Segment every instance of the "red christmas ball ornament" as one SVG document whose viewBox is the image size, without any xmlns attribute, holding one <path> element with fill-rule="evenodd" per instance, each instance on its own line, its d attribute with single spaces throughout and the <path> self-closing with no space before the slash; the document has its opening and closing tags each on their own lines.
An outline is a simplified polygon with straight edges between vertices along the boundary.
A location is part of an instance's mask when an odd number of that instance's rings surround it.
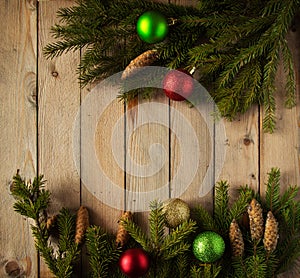
<svg viewBox="0 0 300 278">
<path fill-rule="evenodd" d="M 122 253 L 119 260 L 119 266 L 122 273 L 131 278 L 137 278 L 142 276 L 148 272 L 150 265 L 150 261 L 148 256 L 146 252 L 142 249 L 138 248 L 132 248 L 134 249 L 129 249 Z"/>
<path fill-rule="evenodd" d="M 193 93 L 194 87 L 194 80 L 192 76 L 187 70 L 183 69 L 178 69 L 176 70 L 172 70 L 166 74 L 166 75 L 163 81 L 163 89 L 165 94 L 171 99 L 177 101 L 182 101 L 186 99 Z"/>
</svg>

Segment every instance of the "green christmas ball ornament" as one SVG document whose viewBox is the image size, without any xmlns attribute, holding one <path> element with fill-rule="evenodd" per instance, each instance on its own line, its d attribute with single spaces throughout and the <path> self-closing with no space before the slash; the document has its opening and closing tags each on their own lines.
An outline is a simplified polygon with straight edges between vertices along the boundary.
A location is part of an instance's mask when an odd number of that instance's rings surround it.
<svg viewBox="0 0 300 278">
<path fill-rule="evenodd" d="M 196 258 L 201 261 L 205 263 L 211 263 L 221 258 L 225 250 L 225 243 L 222 237 L 218 234 L 214 232 L 210 231 L 205 231 L 207 232 L 200 233 L 195 239 L 193 243 L 193 252 Z"/>
<path fill-rule="evenodd" d="M 181 224 L 185 221 L 189 220 L 190 216 L 190 209 L 187 203 L 182 200 L 178 198 L 174 198 L 167 200 L 163 205 L 163 211 L 165 219 L 166 226 L 170 228 L 175 228 Z"/>
<path fill-rule="evenodd" d="M 168 32 L 168 24 L 166 19 L 161 13 L 154 11 L 150 11 L 143 13 L 138 19 L 136 28 L 138 34 L 141 39 L 142 40 L 146 42 L 151 44 L 153 43 L 157 43 L 163 40 L 166 36 Z"/>
</svg>

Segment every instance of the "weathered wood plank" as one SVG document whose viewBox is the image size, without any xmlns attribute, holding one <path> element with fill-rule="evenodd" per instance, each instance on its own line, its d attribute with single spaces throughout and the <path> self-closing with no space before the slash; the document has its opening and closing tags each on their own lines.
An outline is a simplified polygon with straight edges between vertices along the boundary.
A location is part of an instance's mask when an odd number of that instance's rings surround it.
<svg viewBox="0 0 300 278">
<path fill-rule="evenodd" d="M 80 113 L 80 168 L 82 185 L 81 192 L 81 204 L 89 209 L 90 225 L 99 225 L 105 230 L 111 233 L 116 233 L 118 226 L 118 220 L 124 207 L 124 119 L 124 107 L 123 103 L 116 99 L 116 93 L 118 89 L 111 86 L 102 86 L 104 80 L 96 85 L 93 89 L 84 89 L 82 92 L 82 101 Z M 85 249 L 83 252 L 81 277 L 88 277 L 88 260 Z M 91 128 L 91 121 L 93 123 Z"/>
<path fill-rule="evenodd" d="M 286 109 L 284 105 L 285 95 L 285 90 L 284 86 L 285 82 L 285 77 L 284 68 L 282 64 L 279 66 L 276 78 L 276 85 L 277 89 L 276 96 L 277 109 L 276 113 L 277 121 L 276 129 L 273 134 L 261 133 L 261 154 L 260 158 L 261 170 L 261 184 L 260 188 L 261 194 L 265 193 L 266 188 L 265 184 L 268 178 L 267 172 L 268 173 L 272 167 L 279 167 L 281 172 L 281 190 L 284 191 L 290 185 L 300 185 L 300 102 L 300 22 L 298 17 L 296 23 L 295 30 L 290 32 L 287 37 L 291 51 L 292 51 L 295 69 L 296 79 L 297 106 L 292 109 Z M 281 277 L 288 278 L 298 277 L 299 273 L 292 269 L 279 276 Z M 298 193 L 298 199 L 300 196 Z"/>
<path fill-rule="evenodd" d="M 76 70 L 79 60 L 79 53 L 69 53 L 61 57 L 51 60 L 46 60 L 43 56 L 42 50 L 44 46 L 52 41 L 50 30 L 51 26 L 57 21 L 56 16 L 56 11 L 61 7 L 74 4 L 74 1 L 41 1 L 39 4 L 39 36 L 38 83 L 39 88 L 38 103 L 39 107 L 38 120 L 39 172 L 44 174 L 47 181 L 47 187 L 52 193 L 52 202 L 49 210 L 49 214 L 56 214 L 62 207 L 66 207 L 72 210 L 77 210 L 80 204 L 80 183 L 79 174 L 76 168 L 73 158 L 73 132 L 75 119 L 80 107 L 80 91 L 77 79 Z M 52 277 L 41 259 L 41 277 Z"/>
<path fill-rule="evenodd" d="M 151 102 L 139 100 L 138 105 L 133 106 L 128 111 L 126 119 L 126 145 L 128 152 L 126 158 L 126 210 L 137 211 L 143 212 L 149 210 L 149 203 L 156 199 L 162 201 L 169 198 L 169 108 L 167 100 L 164 96 L 160 96 Z M 148 214 L 139 213 L 136 219 L 139 223 L 144 223 L 145 228 L 148 228 L 147 220 Z"/>
<path fill-rule="evenodd" d="M 36 133 L 36 72 L 37 38 L 36 33 L 37 21 L 36 1 L 26 1 L 12 0 L 0 2 L 0 12 L 2 23 L 0 46 L 0 127 L 1 132 L 0 141 L 0 186 L 1 190 L 0 225 L 0 276 L 5 277 L 14 270 L 19 274 L 24 274 L 28 277 L 37 277 L 38 263 L 33 241 L 31 235 L 30 222 L 13 212 L 13 205 L 15 201 L 9 191 L 9 184 L 13 175 L 20 169 L 20 174 L 25 177 L 32 178 L 36 175 L 37 160 Z"/>
<path fill-rule="evenodd" d="M 125 210 L 140 211 L 134 215 L 135 220 L 146 232 L 149 228 L 148 218 L 149 212 L 142 212 L 149 210 L 149 205 L 151 201 L 156 200 L 162 201 L 169 198 L 169 114 L 168 101 L 163 95 L 160 94 L 151 101 L 139 100 L 135 103 L 131 103 L 126 109 L 126 176 L 125 185 L 126 189 L 125 198 Z M 168 3 L 168 0 L 153 0 L 156 2 Z"/>
<path fill-rule="evenodd" d="M 109 97 L 108 105 L 100 114 L 95 127 L 95 137 L 93 142 L 86 141 L 84 144 L 92 144 L 97 161 L 93 162 L 86 154 L 83 146 L 81 146 L 81 157 L 82 165 L 81 172 L 83 179 L 83 184 L 81 195 L 82 204 L 90 209 L 91 224 L 99 225 L 109 232 L 116 232 L 118 226 L 117 222 L 124 207 L 124 154 L 124 107 L 123 103 L 115 99 L 114 94 L 108 87 L 104 92 L 103 89 L 98 89 L 101 91 L 96 107 L 92 105 L 88 107 L 88 113 L 92 116 L 103 102 L 105 97 Z M 86 123 L 82 117 L 81 124 L 81 143 L 86 135 Z M 97 94 L 97 86 L 90 93 L 94 95 Z M 85 184 L 85 176 L 88 175 L 88 184 Z M 102 173 L 101 177 L 98 173 Z M 95 178 L 95 182 L 91 181 Z M 83 102 L 86 100 L 83 97 Z M 116 195 L 113 193 L 118 192 Z"/>
<path fill-rule="evenodd" d="M 299 95 L 300 86 L 299 82 L 300 78 L 299 74 L 300 70 L 299 60 L 300 58 L 299 50 L 300 42 L 300 24 L 298 24 L 296 32 L 290 32 L 288 38 L 290 47 L 293 54 L 297 84 L 297 106 L 292 109 L 286 109 L 284 104 L 285 98 L 285 74 L 283 64 L 281 63 L 278 69 L 276 80 L 276 89 L 277 87 L 276 98 L 277 107 L 276 116 L 277 120 L 276 129 L 273 134 L 261 133 L 261 155 L 260 159 L 261 167 L 261 191 L 264 192 L 265 188 L 264 183 L 267 179 L 267 173 L 270 171 L 271 167 L 277 167 L 281 168 L 282 178 L 281 182 L 282 186 L 282 190 L 286 189 L 289 184 L 300 184 L 299 139 L 300 130 L 299 123 L 300 116 Z"/>
<path fill-rule="evenodd" d="M 230 122 L 224 119 L 223 120 L 225 126 L 226 138 L 225 142 L 220 142 L 217 144 L 225 144 L 226 148 L 226 153 L 225 162 L 218 180 L 227 180 L 230 185 L 230 195 L 233 201 L 236 197 L 237 189 L 242 185 L 248 185 L 256 191 L 259 189 L 259 125 L 258 120 L 259 114 L 257 106 L 255 106 L 246 113 L 236 118 L 234 121 Z M 217 131 L 216 136 L 218 137 Z"/>
<path fill-rule="evenodd" d="M 178 174 L 177 181 L 171 182 L 171 198 L 179 197 L 186 201 L 192 208 L 199 204 L 211 211 L 213 202 L 213 192 L 215 159 L 214 154 L 214 125 L 212 115 L 213 111 L 208 111 L 212 106 L 207 103 L 199 104 L 192 108 L 186 102 L 178 102 L 170 100 L 170 122 L 171 138 L 170 143 L 171 157 L 170 161 L 171 181 Z M 171 0 L 170 3 L 181 5 L 196 6 L 198 1 L 184 0 Z M 201 90 L 200 86 L 195 92 L 201 98 L 205 99 L 204 93 L 205 89 Z M 196 172 L 190 177 L 192 167 L 196 167 Z M 190 157 L 190 161 L 184 162 L 184 156 Z M 184 169 L 179 169 L 181 163 L 184 163 Z M 203 189 L 211 186 L 211 190 L 205 190 Z M 178 196 L 181 191 L 186 191 L 180 196 Z M 171 131 L 179 131 L 178 135 Z M 204 194 L 200 194 L 201 189 Z M 187 143 L 183 144 L 184 140 Z M 193 137 L 195 142 L 192 141 Z M 189 181 L 188 184 L 184 185 Z"/>
<path fill-rule="evenodd" d="M 171 100 L 171 128 L 171 146 L 171 198 L 178 197 L 186 201 L 191 207 L 195 207 L 198 203 L 210 210 L 213 202 L 212 192 L 214 180 L 214 152 L 213 148 L 214 142 L 214 126 L 213 121 L 206 123 L 204 116 L 211 117 L 208 111 L 198 106 L 191 108 L 185 103 L 176 103 Z M 207 191 L 200 197 L 200 190 Z M 210 190 L 203 190 L 209 186 L 210 183 Z"/>
<path fill-rule="evenodd" d="M 232 122 L 222 119 L 223 124 L 217 123 L 215 127 L 214 142 L 212 142 L 214 151 L 214 159 L 215 175 L 214 179 L 216 182 L 220 180 L 227 180 L 231 184 L 230 193 L 233 200 L 236 195 L 236 190 L 240 185 L 247 184 L 257 190 L 258 186 L 259 171 L 258 167 L 259 143 L 259 133 L 258 118 L 259 116 L 257 107 L 253 107 L 244 115 L 239 116 Z M 196 5 L 198 1 L 184 0 L 173 0 L 177 4 Z M 222 167 L 224 156 L 219 154 L 224 152 L 226 153 L 225 162 Z M 224 125 L 225 129 L 226 138 L 224 143 Z M 207 195 L 208 201 L 212 196 Z"/>
</svg>

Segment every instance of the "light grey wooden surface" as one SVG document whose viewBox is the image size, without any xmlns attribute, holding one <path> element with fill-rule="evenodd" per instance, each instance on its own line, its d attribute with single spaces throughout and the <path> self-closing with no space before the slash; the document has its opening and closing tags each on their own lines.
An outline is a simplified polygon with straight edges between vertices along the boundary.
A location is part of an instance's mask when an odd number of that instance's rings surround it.
<svg viewBox="0 0 300 278">
<path fill-rule="evenodd" d="M 148 205 L 148 196 L 138 192 L 149 192 L 159 190 L 166 184 L 166 189 L 160 198 L 178 197 L 175 192 L 184 191 L 180 197 L 193 206 L 200 203 L 211 210 L 213 202 L 213 191 L 199 198 L 199 192 L 210 165 L 216 170 L 209 175 L 204 182 L 212 183 L 221 179 L 227 179 L 231 185 L 231 196 L 234 200 L 236 188 L 243 184 L 248 184 L 255 189 L 264 192 L 267 173 L 272 167 L 280 167 L 282 174 L 282 190 L 290 184 L 300 184 L 300 162 L 299 158 L 300 114 L 299 104 L 290 110 L 284 108 L 283 66 L 279 67 L 276 83 L 278 90 L 277 99 L 278 107 L 276 114 L 278 120 L 275 133 L 271 135 L 262 131 L 263 110 L 259 107 L 255 106 L 232 122 L 221 120 L 225 128 L 225 136 L 216 124 L 207 123 L 197 109 L 188 107 L 185 103 L 174 102 L 161 95 L 154 99 L 154 105 L 160 105 L 161 123 L 153 121 L 153 110 L 149 101 L 132 101 L 128 107 L 118 100 L 111 101 L 98 119 L 94 134 L 93 145 L 98 168 L 104 175 L 97 184 L 90 185 L 88 180 L 80 180 L 85 175 L 98 179 L 97 172 L 93 171 L 95 165 L 87 163 L 83 168 L 77 167 L 74 152 L 85 158 L 83 145 L 74 144 L 74 136 L 81 136 L 79 142 L 84 142 L 86 127 L 82 119 L 75 126 L 78 113 L 96 113 L 97 105 L 91 106 L 91 110 L 82 110 L 81 104 L 95 91 L 95 87 L 80 89 L 77 79 L 76 70 L 80 57 L 80 53 L 71 53 L 52 60 L 47 60 L 43 57 L 42 48 L 51 41 L 50 28 L 57 20 L 55 13 L 59 7 L 73 5 L 75 1 L 63 0 L 44 0 L 39 2 L 32 0 L 0 0 L 0 9 L 2 27 L 0 45 L 0 163 L 1 206 L 0 211 L 0 277 L 5 277 L 5 268 L 9 262 L 28 277 L 52 277 L 47 268 L 36 254 L 30 228 L 30 222 L 13 212 L 12 206 L 14 201 L 9 190 L 10 180 L 18 168 L 24 177 L 33 177 L 38 173 L 43 173 L 47 181 L 47 187 L 52 191 L 52 201 L 49 214 L 55 213 L 63 206 L 75 211 L 81 204 L 88 207 L 91 215 L 91 223 L 103 226 L 110 232 L 115 232 L 117 228 L 117 219 L 123 209 L 137 210 Z M 196 157 L 197 170 L 186 187 L 184 181 L 191 166 L 187 163 L 181 166 L 183 155 L 194 157 L 195 153 L 187 144 L 191 134 L 186 132 L 188 123 L 197 140 L 198 153 Z M 300 41 L 300 30 L 290 33 L 288 38 L 294 56 L 297 82 L 297 99 L 299 103 Z M 135 220 L 147 230 L 147 211 L 135 212 Z M 120 195 L 113 195 L 107 186 L 107 179 L 120 189 L 115 192 L 124 192 Z M 193 5 L 197 1 L 185 0 L 171 0 L 172 3 Z M 158 165 L 160 169 L 146 177 L 144 170 Z M 227 152 L 223 164 L 219 164 L 222 158 L 218 155 L 222 149 Z M 102 199 L 94 195 L 93 189 L 99 190 Z M 115 93 L 112 89 L 106 89 L 108 94 Z M 82 133 L 73 135 L 77 129 Z"/>
</svg>

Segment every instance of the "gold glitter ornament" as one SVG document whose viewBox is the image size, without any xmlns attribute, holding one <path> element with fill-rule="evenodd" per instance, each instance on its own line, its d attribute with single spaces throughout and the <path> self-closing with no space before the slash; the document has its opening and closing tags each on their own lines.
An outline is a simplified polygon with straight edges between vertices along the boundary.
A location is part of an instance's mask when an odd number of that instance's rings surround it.
<svg viewBox="0 0 300 278">
<path fill-rule="evenodd" d="M 175 199 L 170 199 L 163 204 L 163 211 L 165 219 L 166 226 L 170 228 L 175 228 L 181 224 L 185 221 L 189 220 L 190 216 L 190 209 L 187 203 L 182 200 L 178 198 L 173 198 Z"/>
</svg>

